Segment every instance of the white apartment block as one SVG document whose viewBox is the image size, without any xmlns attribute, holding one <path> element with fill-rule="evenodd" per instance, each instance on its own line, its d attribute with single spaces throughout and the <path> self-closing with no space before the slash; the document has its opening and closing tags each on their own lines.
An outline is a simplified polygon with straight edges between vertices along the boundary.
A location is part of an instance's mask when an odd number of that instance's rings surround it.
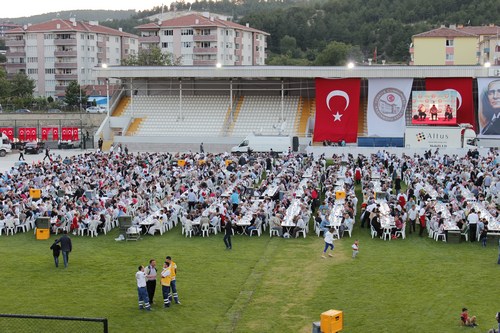
<svg viewBox="0 0 500 333">
<path fill-rule="evenodd" d="M 81 22 L 74 19 L 67 20 L 56 19 L 39 24 L 27 25 L 20 28 L 10 30 L 6 32 L 7 59 L 6 70 L 9 76 L 23 71 L 36 82 L 35 95 L 49 97 L 63 96 L 69 83 L 76 80 L 81 85 L 100 85 L 105 83 L 98 80 L 92 70 L 95 67 L 104 64 L 111 66 L 120 65 L 122 60 L 132 54 L 136 54 L 139 46 L 138 36 L 99 25 L 98 22 Z"/>
<path fill-rule="evenodd" d="M 223 66 L 265 65 L 267 43 L 266 39 L 269 34 L 265 32 L 245 26 L 229 21 L 223 20 L 213 16 L 196 14 L 191 14 L 167 20 L 145 24 L 137 27 L 140 32 L 139 44 L 141 48 L 148 48 L 154 45 L 160 47 L 163 52 L 167 52 L 173 55 L 175 59 L 180 58 L 181 65 L 190 66 L 213 66 L 219 63 Z"/>
</svg>

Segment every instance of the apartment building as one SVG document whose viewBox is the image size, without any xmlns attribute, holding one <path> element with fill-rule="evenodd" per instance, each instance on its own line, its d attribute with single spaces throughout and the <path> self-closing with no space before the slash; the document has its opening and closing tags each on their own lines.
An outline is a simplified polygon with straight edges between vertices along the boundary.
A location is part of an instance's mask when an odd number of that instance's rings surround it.
<svg viewBox="0 0 500 333">
<path fill-rule="evenodd" d="M 217 64 L 224 66 L 257 65 L 265 65 L 267 43 L 266 39 L 269 34 L 265 32 L 245 26 L 207 14 L 199 14 L 195 13 L 166 20 L 149 23 L 136 27 L 140 32 L 139 44 L 141 48 L 148 48 L 154 45 L 159 47 L 163 52 L 172 54 L 175 59 L 179 59 L 181 65 L 190 66 L 213 66 Z"/>
<path fill-rule="evenodd" d="M 451 25 L 448 27 L 442 26 L 438 28 L 412 36 L 412 42 L 410 48 L 410 54 L 411 58 L 410 65 L 482 65 L 489 61 L 492 64 L 500 64 L 500 56 L 499 27 L 494 25 L 484 26 L 475 26 Z"/>
<path fill-rule="evenodd" d="M 67 20 L 55 19 L 41 24 L 28 25 L 7 31 L 6 35 L 7 57 L 6 69 L 8 76 L 20 72 L 24 72 L 36 82 L 35 95 L 49 97 L 63 96 L 66 88 L 71 81 L 77 81 L 81 85 L 95 85 L 106 84 L 94 76 L 92 69 L 103 64 L 114 65 L 120 65 L 122 59 L 137 53 L 139 45 L 138 36 L 102 26 L 97 21 L 83 22 L 72 19 Z"/>
</svg>

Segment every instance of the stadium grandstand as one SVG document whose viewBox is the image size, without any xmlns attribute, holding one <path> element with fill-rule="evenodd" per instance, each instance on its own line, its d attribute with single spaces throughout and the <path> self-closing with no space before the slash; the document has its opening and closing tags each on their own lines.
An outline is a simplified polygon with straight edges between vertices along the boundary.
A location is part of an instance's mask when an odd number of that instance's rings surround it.
<svg viewBox="0 0 500 333">
<path fill-rule="evenodd" d="M 161 144 L 163 148 L 182 143 L 196 150 L 200 142 L 204 142 L 205 146 L 220 151 L 236 144 L 249 134 L 273 135 L 277 134 L 297 136 L 301 146 L 321 145 L 323 140 L 315 139 L 315 118 L 317 107 L 318 78 L 342 79 L 358 79 L 359 95 L 355 101 L 347 95 L 345 108 L 353 106 L 357 108 L 354 139 L 346 140 L 351 145 L 360 144 L 386 146 L 394 144 L 394 135 L 384 142 L 384 135 L 373 134 L 368 125 L 370 104 L 368 84 L 376 79 L 409 79 L 411 92 L 426 90 L 430 79 L 449 80 L 464 78 L 470 81 L 470 90 L 458 98 L 470 99 L 471 103 L 461 107 L 471 116 L 467 121 L 475 126 L 478 122 L 478 78 L 499 79 L 500 67 L 466 66 L 361 66 L 352 68 L 344 67 L 284 67 L 262 66 L 224 67 L 138 67 L 110 66 L 106 68 L 95 68 L 97 76 L 103 81 L 119 79 L 122 85 L 109 99 L 110 114 L 101 125 L 94 139 L 104 138 L 104 149 L 113 143 L 120 143 L 147 149 Z M 411 124 L 411 94 L 404 109 L 402 127 Z M 381 113 L 395 113 L 394 106 L 381 101 Z"/>
</svg>

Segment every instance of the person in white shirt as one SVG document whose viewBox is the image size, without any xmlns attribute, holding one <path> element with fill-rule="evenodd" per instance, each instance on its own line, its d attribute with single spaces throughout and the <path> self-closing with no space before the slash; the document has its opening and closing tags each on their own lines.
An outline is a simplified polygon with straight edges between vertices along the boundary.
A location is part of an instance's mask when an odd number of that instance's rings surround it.
<svg viewBox="0 0 500 333">
<path fill-rule="evenodd" d="M 140 265 L 138 268 L 138 270 L 135 275 L 137 283 L 138 296 L 139 302 L 138 300 L 140 310 L 145 309 L 149 312 L 151 310 L 150 306 L 149 299 L 146 287 L 146 274 L 144 271 L 144 266 Z"/>
<path fill-rule="evenodd" d="M 469 238 L 471 242 L 476 241 L 477 224 L 479 220 L 479 217 L 474 208 L 472 208 L 467 218 L 467 220 L 469 224 Z"/>
<path fill-rule="evenodd" d="M 322 256 L 322 258 L 326 258 L 326 256 L 325 256 L 328 249 L 329 247 L 332 252 L 333 252 L 334 248 L 333 239 L 335 229 L 334 228 L 330 228 L 325 234 L 324 238 L 325 244 L 324 250 Z M 333 257 L 332 253 L 328 253 L 329 258 L 330 257 Z"/>
<path fill-rule="evenodd" d="M 409 233 L 416 232 L 416 223 L 418 212 L 414 203 L 408 212 L 409 227 Z"/>
</svg>

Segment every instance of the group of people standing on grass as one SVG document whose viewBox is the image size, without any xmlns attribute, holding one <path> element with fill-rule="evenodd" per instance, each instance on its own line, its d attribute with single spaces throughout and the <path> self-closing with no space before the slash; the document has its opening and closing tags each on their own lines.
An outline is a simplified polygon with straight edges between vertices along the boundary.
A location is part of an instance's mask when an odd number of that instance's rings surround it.
<svg viewBox="0 0 500 333">
<path fill-rule="evenodd" d="M 176 304 L 181 304 L 178 297 L 176 281 L 177 273 L 177 266 L 169 255 L 165 259 L 161 270 L 157 268 L 155 259 L 151 259 L 148 266 L 140 265 L 135 275 L 137 284 L 139 309 L 150 311 L 153 304 L 158 277 L 159 277 L 162 291 L 163 303 L 163 308 L 170 308 L 172 301 Z"/>
</svg>

